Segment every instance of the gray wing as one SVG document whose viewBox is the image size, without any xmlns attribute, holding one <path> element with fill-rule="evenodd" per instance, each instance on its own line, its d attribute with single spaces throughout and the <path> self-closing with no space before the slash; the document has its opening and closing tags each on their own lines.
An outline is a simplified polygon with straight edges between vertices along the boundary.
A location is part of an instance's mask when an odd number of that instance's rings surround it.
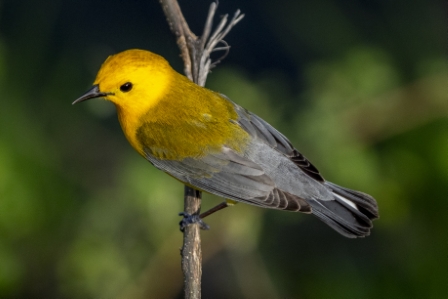
<svg viewBox="0 0 448 299">
<path fill-rule="evenodd" d="M 285 136 L 265 121 L 256 115 L 238 105 L 234 104 L 236 110 L 240 118 L 239 118 L 238 122 L 242 128 L 248 132 L 251 136 L 259 138 L 261 140 L 290 159 L 296 165 L 308 175 L 314 179 L 321 182 L 325 181 L 315 166 L 310 163 L 301 153 L 299 153 Z"/>
<path fill-rule="evenodd" d="M 262 207 L 295 211 L 310 212 L 310 208 L 307 202 L 297 196 L 281 190 L 277 188 L 274 182 L 265 172 L 260 166 L 227 147 L 223 147 L 221 152 L 211 154 L 200 159 L 188 158 L 179 161 L 155 159 L 150 153 L 146 155 L 148 160 L 156 167 L 181 181 L 197 188 L 222 197 Z"/>
<path fill-rule="evenodd" d="M 279 209 L 311 213 L 311 208 L 307 200 L 314 195 L 318 196 L 327 189 L 318 183 L 325 181 L 315 167 L 302 155 L 295 149 L 286 137 L 262 119 L 239 106 L 229 100 L 233 105 L 239 117 L 237 121 L 229 120 L 237 124 L 249 134 L 254 141 L 252 155 L 246 154 L 242 155 L 227 147 L 223 147 L 221 152 L 210 154 L 200 159 L 188 158 L 178 161 L 156 159 L 146 150 L 146 158 L 156 167 L 181 181 L 197 188 L 219 196 L 267 208 Z M 295 182 L 288 183 L 288 179 Z"/>
</svg>

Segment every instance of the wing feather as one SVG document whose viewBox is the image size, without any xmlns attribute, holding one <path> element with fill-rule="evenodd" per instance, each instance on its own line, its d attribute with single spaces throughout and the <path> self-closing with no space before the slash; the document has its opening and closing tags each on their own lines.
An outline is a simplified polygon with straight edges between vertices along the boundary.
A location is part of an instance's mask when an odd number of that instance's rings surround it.
<svg viewBox="0 0 448 299">
<path fill-rule="evenodd" d="M 236 110 L 240 118 L 238 122 L 242 128 L 252 136 L 260 139 L 267 144 L 281 153 L 286 156 L 308 175 L 317 181 L 324 182 L 324 179 L 315 166 L 300 153 L 299 153 L 285 136 L 261 118 L 247 110 L 235 104 L 234 105 Z"/>
<path fill-rule="evenodd" d="M 221 152 L 217 153 L 213 153 L 201 158 L 186 158 L 180 161 L 172 160 L 161 160 L 154 157 L 149 152 L 146 152 L 146 157 L 154 166 L 180 180 L 202 190 L 227 198 L 267 208 L 282 209 L 297 211 L 302 209 L 305 212 L 309 212 L 309 205 L 302 199 L 291 194 L 287 195 L 282 191 L 277 188 L 275 183 L 264 171 L 260 166 L 247 158 L 227 147 L 223 147 Z M 294 202 L 289 205 L 289 201 Z"/>
</svg>

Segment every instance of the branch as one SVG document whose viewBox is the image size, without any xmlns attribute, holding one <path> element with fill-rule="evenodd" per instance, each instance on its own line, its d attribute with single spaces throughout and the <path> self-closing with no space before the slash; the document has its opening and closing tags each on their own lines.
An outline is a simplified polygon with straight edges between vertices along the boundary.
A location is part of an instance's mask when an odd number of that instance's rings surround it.
<svg viewBox="0 0 448 299">
<path fill-rule="evenodd" d="M 188 26 L 184 17 L 176 0 L 160 0 L 163 10 L 165 14 L 171 30 L 175 35 L 177 39 L 177 43 L 181 51 L 181 55 L 184 62 L 184 70 L 185 74 L 189 79 L 193 81 L 192 72 L 191 73 L 192 68 L 190 56 L 190 51 L 187 47 L 194 41 L 198 39 L 191 31 Z"/>
<path fill-rule="evenodd" d="M 201 38 L 192 33 L 186 21 L 176 0 L 159 0 L 166 16 L 172 32 L 175 34 L 184 64 L 184 72 L 189 79 L 201 86 L 205 86 L 206 80 L 211 68 L 215 67 L 229 52 L 230 46 L 223 40 L 230 31 L 244 16 L 238 9 L 228 23 L 228 15 L 224 15 L 216 28 L 211 35 L 213 22 L 218 3 L 211 3 Z M 185 298 L 201 298 L 201 292 L 202 258 L 200 232 L 199 224 L 185 226 L 184 235 L 183 246 L 181 250 L 182 260 L 182 268 L 184 275 L 184 284 Z M 184 212 L 191 215 L 199 215 L 201 204 L 201 192 L 185 185 L 184 198 Z M 213 62 L 210 56 L 212 52 L 225 51 L 224 56 Z M 216 46 L 223 44 L 220 48 Z"/>
<path fill-rule="evenodd" d="M 161 4 L 166 16 L 171 29 L 176 36 L 178 45 L 181 51 L 181 55 L 184 62 L 184 71 L 187 77 L 200 86 L 204 86 L 206 81 L 207 76 L 211 68 L 215 66 L 223 57 L 214 62 L 211 62 L 210 53 L 223 50 L 228 52 L 230 48 L 227 43 L 223 40 L 230 31 L 244 16 L 238 9 L 229 23 L 227 15 L 222 16 L 221 20 L 217 27 L 211 36 L 213 24 L 213 19 L 215 15 L 217 7 L 217 3 L 213 2 L 210 6 L 202 36 L 198 37 L 192 33 L 184 17 L 176 0 L 160 0 Z M 216 48 L 220 43 L 224 43 L 224 47 Z"/>
</svg>

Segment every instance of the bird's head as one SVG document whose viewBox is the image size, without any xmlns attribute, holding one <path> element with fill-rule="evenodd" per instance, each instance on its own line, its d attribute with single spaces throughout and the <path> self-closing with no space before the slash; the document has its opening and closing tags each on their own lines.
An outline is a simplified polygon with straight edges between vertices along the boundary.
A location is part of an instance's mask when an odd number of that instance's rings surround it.
<svg viewBox="0 0 448 299">
<path fill-rule="evenodd" d="M 164 58 L 151 52 L 143 50 L 132 49 L 108 57 L 101 67 L 94 82 L 93 87 L 83 95 L 74 101 L 73 104 L 95 98 L 103 98 L 112 102 L 116 105 L 119 110 L 138 115 L 147 111 L 160 100 L 167 91 L 168 86 L 171 81 L 171 77 L 174 71 Z"/>
</svg>

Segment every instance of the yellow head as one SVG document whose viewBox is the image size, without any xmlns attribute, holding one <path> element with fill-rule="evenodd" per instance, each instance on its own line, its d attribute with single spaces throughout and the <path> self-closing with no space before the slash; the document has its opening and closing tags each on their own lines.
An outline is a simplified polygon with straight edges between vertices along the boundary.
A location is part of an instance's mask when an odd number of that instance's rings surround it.
<svg viewBox="0 0 448 299">
<path fill-rule="evenodd" d="M 132 49 L 108 57 L 101 67 L 94 82 L 93 88 L 76 100 L 73 104 L 90 99 L 101 97 L 114 103 L 120 113 L 126 113 L 138 118 L 140 114 L 148 110 L 157 103 L 160 98 L 165 94 L 174 71 L 164 58 L 151 52 L 143 50 Z"/>
<path fill-rule="evenodd" d="M 142 117 L 164 97 L 170 89 L 170 85 L 173 80 L 173 76 L 178 75 L 170 66 L 164 58 L 151 52 L 143 50 L 132 49 L 108 57 L 101 67 L 94 82 L 93 87 L 82 96 L 72 103 L 75 104 L 89 99 L 98 98 L 103 98 L 115 104 L 118 114 L 120 123 L 125 134 L 130 143 L 142 154 L 142 150 L 141 146 L 136 139 L 136 129 L 140 126 Z"/>
</svg>

